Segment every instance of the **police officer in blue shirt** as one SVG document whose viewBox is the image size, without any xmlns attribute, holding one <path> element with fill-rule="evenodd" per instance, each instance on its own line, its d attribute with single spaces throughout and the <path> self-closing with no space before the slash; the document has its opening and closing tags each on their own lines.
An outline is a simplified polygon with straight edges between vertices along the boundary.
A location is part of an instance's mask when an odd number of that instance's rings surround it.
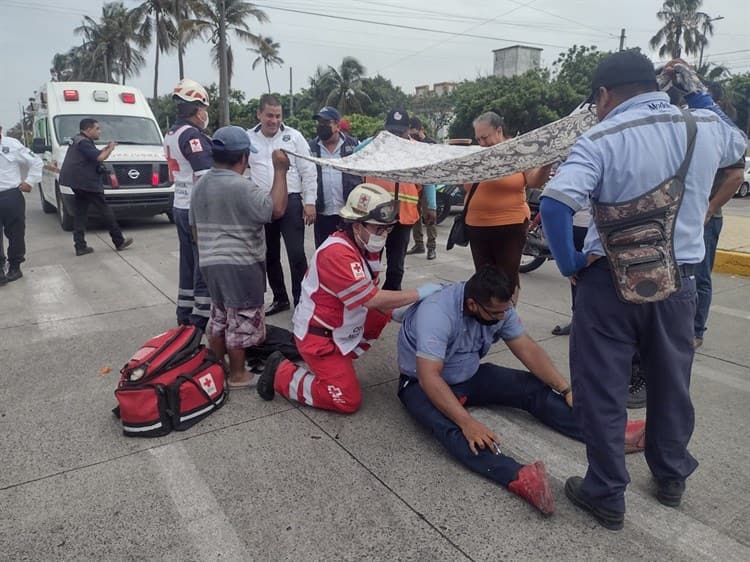
<svg viewBox="0 0 750 562">
<path fill-rule="evenodd" d="M 398 396 L 410 414 L 430 431 L 455 458 L 472 470 L 504 486 L 548 516 L 554 511 L 554 503 L 542 461 L 523 465 L 501 451 L 500 440 L 493 431 L 471 416 L 466 407 L 494 404 L 526 410 L 547 425 L 574 439 L 583 440 L 583 432 L 571 409 L 573 398 L 570 386 L 540 346 L 527 334 L 511 301 L 515 287 L 499 270 L 486 265 L 466 282 L 449 286 L 414 305 L 405 312 L 398 340 L 398 361 L 401 374 Z M 523 371 L 480 362 L 494 344 L 501 339 L 529 371 Z M 623 428 L 626 452 L 643 450 L 644 422 L 634 422 Z M 400 315 L 397 309 L 394 320 Z"/>
<path fill-rule="evenodd" d="M 604 58 L 596 69 L 592 83 L 592 96 L 600 123 L 583 135 L 544 192 L 540 209 L 553 256 L 563 276 L 575 277 L 577 292 L 570 342 L 570 358 L 575 412 L 583 427 L 589 465 L 585 477 L 570 477 L 565 486 L 566 495 L 576 505 L 592 514 L 600 524 L 610 529 L 623 528 L 625 507 L 624 493 L 629 480 L 624 458 L 622 437 L 627 418 L 626 405 L 633 353 L 638 351 L 647 376 L 648 391 L 645 457 L 657 484 L 656 498 L 665 506 L 679 506 L 686 480 L 699 464 L 686 449 L 694 428 L 694 412 L 688 388 L 693 357 L 693 321 L 696 299 L 694 268 L 704 257 L 703 228 L 712 180 L 718 168 L 731 165 L 745 152 L 746 138 L 713 111 L 697 110 L 687 114 L 670 104 L 668 95 L 658 91 L 653 65 L 645 56 L 633 51 L 623 51 Z M 637 207 L 654 192 L 655 186 L 665 187 L 667 197 L 681 197 L 681 205 L 670 215 L 655 218 L 650 232 L 658 241 L 663 261 L 641 261 L 635 268 L 618 252 L 603 220 L 610 210 Z M 574 251 L 571 215 L 591 199 L 595 216 L 589 228 L 582 253 Z M 695 90 L 685 97 L 690 106 L 709 107 L 711 98 Z M 640 235 L 649 231 L 642 218 L 646 213 L 634 211 L 625 221 L 641 220 L 635 228 Z M 644 268 L 656 275 L 657 283 L 629 285 L 634 279 L 641 279 Z M 625 250 L 643 254 L 654 244 L 636 244 Z M 684 171 L 684 190 L 672 180 Z M 634 303 L 633 286 L 645 302 Z M 696 131 L 691 149 L 691 129 Z M 691 150 L 701 158 L 690 159 Z"/>
</svg>

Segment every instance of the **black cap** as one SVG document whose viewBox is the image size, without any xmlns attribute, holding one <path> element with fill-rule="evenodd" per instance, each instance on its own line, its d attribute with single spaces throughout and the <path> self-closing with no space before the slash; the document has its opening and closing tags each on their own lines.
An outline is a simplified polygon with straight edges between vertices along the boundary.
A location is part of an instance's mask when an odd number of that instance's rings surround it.
<svg viewBox="0 0 750 562">
<path fill-rule="evenodd" d="M 603 58 L 595 70 L 591 86 L 594 93 L 601 87 L 609 88 L 630 83 L 643 82 L 652 82 L 656 85 L 656 74 L 653 63 L 644 55 L 637 51 L 627 50 L 614 53 Z"/>
<path fill-rule="evenodd" d="M 387 131 L 401 135 L 409 129 L 409 115 L 404 109 L 396 108 L 388 112 L 385 122 L 384 127 Z"/>
</svg>

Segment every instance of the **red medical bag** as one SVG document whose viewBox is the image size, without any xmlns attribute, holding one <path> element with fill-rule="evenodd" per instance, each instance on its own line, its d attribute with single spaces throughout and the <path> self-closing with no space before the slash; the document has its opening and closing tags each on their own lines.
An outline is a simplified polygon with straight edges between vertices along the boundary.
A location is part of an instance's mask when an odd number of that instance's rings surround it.
<svg viewBox="0 0 750 562">
<path fill-rule="evenodd" d="M 183 431 L 218 409 L 225 403 L 227 396 L 225 366 L 210 351 L 200 344 L 201 331 L 192 326 L 179 326 L 151 339 L 140 348 L 121 370 L 121 376 L 115 395 L 119 405 L 113 411 L 121 421 L 125 436 L 152 437 L 165 435 L 174 430 Z"/>
</svg>

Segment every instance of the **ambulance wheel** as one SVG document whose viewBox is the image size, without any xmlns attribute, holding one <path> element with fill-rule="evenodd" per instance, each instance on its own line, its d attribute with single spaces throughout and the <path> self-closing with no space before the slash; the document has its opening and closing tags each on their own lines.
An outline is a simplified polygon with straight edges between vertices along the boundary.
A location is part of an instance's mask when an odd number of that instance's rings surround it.
<svg viewBox="0 0 750 562">
<path fill-rule="evenodd" d="M 65 207 L 62 197 L 58 189 L 56 193 L 57 212 L 59 221 L 61 226 L 64 231 L 73 231 L 73 216 L 69 213 Z"/>
<path fill-rule="evenodd" d="M 55 206 L 46 201 L 44 197 L 41 184 L 38 185 L 40 196 L 42 209 L 45 214 L 51 214 L 56 212 Z"/>
</svg>

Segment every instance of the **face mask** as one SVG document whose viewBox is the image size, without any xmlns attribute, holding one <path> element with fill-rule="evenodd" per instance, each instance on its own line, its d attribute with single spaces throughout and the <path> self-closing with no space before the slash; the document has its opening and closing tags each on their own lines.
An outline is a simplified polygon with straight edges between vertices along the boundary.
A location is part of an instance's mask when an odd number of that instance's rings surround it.
<svg viewBox="0 0 750 562">
<path fill-rule="evenodd" d="M 207 112 L 205 112 L 205 117 L 206 118 L 202 119 L 202 127 L 204 130 L 208 128 L 210 120 L 209 116 Z"/>
<path fill-rule="evenodd" d="M 475 320 L 480 324 L 484 326 L 491 326 L 495 325 L 501 321 L 499 320 L 494 318 L 490 319 L 485 319 L 478 315 L 474 315 Z"/>
<path fill-rule="evenodd" d="M 318 136 L 321 140 L 326 141 L 330 139 L 333 135 L 332 127 L 329 125 L 321 125 L 323 124 L 317 126 L 316 131 Z"/>
<path fill-rule="evenodd" d="M 378 235 L 368 231 L 369 233 L 369 238 L 367 242 L 366 242 L 358 235 L 359 240 L 367 251 L 374 253 L 378 253 L 382 251 L 386 243 L 387 237 L 385 236 Z"/>
</svg>

